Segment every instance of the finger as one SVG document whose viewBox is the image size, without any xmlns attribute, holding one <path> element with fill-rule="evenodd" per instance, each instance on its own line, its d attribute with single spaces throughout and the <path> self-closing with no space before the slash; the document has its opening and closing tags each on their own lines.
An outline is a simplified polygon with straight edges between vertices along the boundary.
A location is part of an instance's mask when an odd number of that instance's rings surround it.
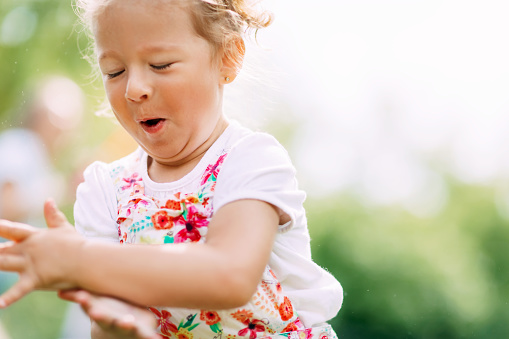
<svg viewBox="0 0 509 339">
<path fill-rule="evenodd" d="M 19 300 L 23 297 L 29 293 L 34 290 L 34 286 L 29 279 L 21 279 L 16 283 L 8 290 L 4 294 L 0 296 L 0 308 L 4 308 L 10 305 Z"/>
<path fill-rule="evenodd" d="M 149 327 L 142 324 L 135 329 L 136 330 L 135 333 L 136 333 L 138 337 L 149 339 L 155 338 L 159 338 L 155 330 L 156 327 Z"/>
<path fill-rule="evenodd" d="M 79 289 L 72 289 L 70 290 L 59 290 L 58 293 L 59 298 L 60 298 L 67 301 L 78 303 L 83 299 L 83 293 L 80 292 L 85 292 L 86 294 L 86 291 Z"/>
<path fill-rule="evenodd" d="M 94 299 L 94 295 L 84 290 L 77 290 L 74 296 L 74 297 L 76 301 L 81 307 L 85 313 L 89 314 L 90 310 L 93 305 Z"/>
<path fill-rule="evenodd" d="M 49 228 L 53 228 L 62 227 L 69 224 L 68 220 L 62 212 L 58 208 L 54 200 L 50 198 L 45 202 L 44 207 L 44 214 L 46 222 Z"/>
<path fill-rule="evenodd" d="M 156 329 L 156 323 L 155 318 L 150 315 L 149 318 L 144 317 L 144 314 L 139 314 L 137 318 L 131 314 L 127 314 L 122 316 L 118 323 L 118 327 L 130 332 L 138 338 L 151 339 L 156 335 L 155 327 Z"/>
<path fill-rule="evenodd" d="M 37 231 L 37 229 L 31 226 L 25 224 L 13 222 L 6 220 L 0 219 L 0 237 L 18 242 L 23 240 Z"/>
<path fill-rule="evenodd" d="M 1 254 L 3 255 L 0 255 L 0 271 L 19 272 L 20 272 L 25 269 L 26 265 L 26 258 L 20 255 Z"/>
<path fill-rule="evenodd" d="M 0 253 L 5 253 L 15 245 L 15 242 L 13 241 L 10 241 L 6 242 L 0 243 Z"/>
<path fill-rule="evenodd" d="M 118 318 L 117 325 L 118 327 L 128 331 L 131 330 L 135 330 L 135 317 L 131 314 L 128 314 L 121 316 L 119 320 Z"/>
<path fill-rule="evenodd" d="M 96 305 L 92 304 L 90 308 L 88 313 L 91 319 L 97 323 L 102 327 L 106 329 L 121 331 L 125 332 L 126 334 L 134 329 L 134 316 L 127 314 L 119 314 L 113 310 L 106 306 L 102 305 Z"/>
<path fill-rule="evenodd" d="M 114 330 L 121 333 L 126 337 L 140 339 L 144 339 L 149 337 L 152 333 L 147 333 L 147 329 L 141 329 L 136 323 L 135 317 L 131 314 L 126 314 L 117 319 L 117 318 L 112 320 L 111 327 Z"/>
</svg>

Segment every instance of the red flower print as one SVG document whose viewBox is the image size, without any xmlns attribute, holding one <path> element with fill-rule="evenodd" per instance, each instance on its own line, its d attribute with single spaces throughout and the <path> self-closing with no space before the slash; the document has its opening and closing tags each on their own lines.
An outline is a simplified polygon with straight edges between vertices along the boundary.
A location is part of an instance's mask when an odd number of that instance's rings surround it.
<svg viewBox="0 0 509 339">
<path fill-rule="evenodd" d="M 239 331 L 238 334 L 240 336 L 247 336 L 249 333 L 249 338 L 251 339 L 255 339 L 257 336 L 257 332 L 265 332 L 266 330 L 266 325 L 262 321 L 257 319 L 254 319 L 250 321 L 247 325 L 249 326 Z"/>
<path fill-rule="evenodd" d="M 189 205 L 191 206 L 187 206 L 187 213 L 186 218 L 182 215 L 174 220 L 175 223 L 186 227 L 175 235 L 175 242 L 178 243 L 189 241 L 193 242 L 197 242 L 201 239 L 201 235 L 198 229 L 199 228 L 208 226 L 208 221 L 206 216 L 198 212 L 194 205 Z"/>
<path fill-rule="evenodd" d="M 283 333 L 297 331 L 299 329 L 296 325 L 296 324 L 292 322 L 292 323 L 289 324 L 280 332 Z"/>
<path fill-rule="evenodd" d="M 231 314 L 232 317 L 237 320 L 247 325 L 252 317 L 253 317 L 253 312 L 243 309 L 244 310 L 239 310 L 234 313 Z"/>
<path fill-rule="evenodd" d="M 204 199 L 202 203 L 202 206 L 205 207 L 209 204 L 209 199 L 211 198 L 208 197 L 204 198 Z"/>
<path fill-rule="evenodd" d="M 284 298 L 284 302 L 279 305 L 278 309 L 282 320 L 285 321 L 289 320 L 293 317 L 294 313 L 292 305 L 290 300 L 285 296 Z"/>
<path fill-rule="evenodd" d="M 282 332 L 283 333 L 291 332 L 296 331 L 298 330 L 297 326 L 293 323 L 291 323 L 285 327 Z"/>
<path fill-rule="evenodd" d="M 166 201 L 165 208 L 173 210 L 180 210 L 181 208 L 181 203 L 179 201 L 171 200 L 172 199 Z"/>
<path fill-rule="evenodd" d="M 168 319 L 171 317 L 171 313 L 165 310 L 160 311 L 154 308 L 150 307 L 149 306 L 149 310 L 153 312 L 157 317 L 158 327 L 160 326 L 160 330 L 164 335 L 171 336 L 171 333 L 176 333 L 178 330 L 177 326 L 171 322 L 172 321 Z"/>
<path fill-rule="evenodd" d="M 213 175 L 213 179 L 217 179 L 217 177 L 219 173 L 219 167 L 222 163 L 224 160 L 226 156 L 226 154 L 224 154 L 219 157 L 217 162 L 213 165 L 208 165 L 208 166 L 205 171 L 203 178 L 202 177 L 201 185 L 205 184 L 209 179 Z"/>
<path fill-rule="evenodd" d="M 215 324 L 222 320 L 221 319 L 216 311 L 208 311 L 202 310 L 200 314 L 200 319 L 210 326 Z"/>
<path fill-rule="evenodd" d="M 187 227 L 183 229 L 176 234 L 174 240 L 175 238 L 175 243 L 182 243 L 188 241 L 193 242 L 197 242 L 201 239 L 201 235 L 199 231 L 192 223 L 188 222 L 186 222 L 185 227 Z"/>
<path fill-rule="evenodd" d="M 142 177 L 138 178 L 139 174 L 137 173 L 133 173 L 130 177 L 121 179 L 126 183 L 122 186 L 123 191 L 124 190 L 125 190 L 142 181 Z"/>
<path fill-rule="evenodd" d="M 305 328 L 305 327 L 298 317 L 294 322 L 289 323 L 282 331 L 282 333 L 290 332 L 300 330 Z"/>
<path fill-rule="evenodd" d="M 155 229 L 171 229 L 173 226 L 173 221 L 171 216 L 169 216 L 167 212 L 163 210 L 161 210 L 153 214 L 151 218 L 154 225 Z"/>
</svg>

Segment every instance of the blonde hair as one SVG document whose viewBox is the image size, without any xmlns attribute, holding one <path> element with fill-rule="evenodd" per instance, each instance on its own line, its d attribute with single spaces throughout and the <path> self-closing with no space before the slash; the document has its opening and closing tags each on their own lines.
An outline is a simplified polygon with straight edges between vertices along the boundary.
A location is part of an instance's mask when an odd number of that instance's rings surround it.
<svg viewBox="0 0 509 339">
<path fill-rule="evenodd" d="M 190 11 L 196 33 L 210 43 L 215 57 L 222 52 L 239 70 L 241 65 L 244 46 L 242 42 L 245 37 L 254 30 L 255 34 L 260 29 L 269 26 L 273 19 L 272 15 L 268 12 L 258 10 L 256 0 L 161 0 L 169 3 L 173 2 L 180 5 L 189 6 Z M 75 5 L 75 11 L 85 26 L 92 32 L 93 30 L 93 24 L 97 16 L 112 0 L 76 0 Z"/>
</svg>

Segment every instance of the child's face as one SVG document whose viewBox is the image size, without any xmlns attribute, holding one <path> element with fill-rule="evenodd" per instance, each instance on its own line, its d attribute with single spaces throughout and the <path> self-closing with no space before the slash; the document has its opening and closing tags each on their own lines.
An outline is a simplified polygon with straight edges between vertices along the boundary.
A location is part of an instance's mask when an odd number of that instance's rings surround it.
<svg viewBox="0 0 509 339">
<path fill-rule="evenodd" d="M 98 15 L 94 27 L 99 62 L 108 99 L 119 122 L 147 153 L 158 162 L 164 164 L 178 163 L 189 157 L 202 145 L 211 138 L 217 126 L 224 123 L 222 112 L 222 102 L 223 78 L 221 62 L 212 60 L 212 51 L 209 43 L 195 33 L 188 9 L 154 0 L 147 1 L 113 0 L 104 11 Z"/>
</svg>

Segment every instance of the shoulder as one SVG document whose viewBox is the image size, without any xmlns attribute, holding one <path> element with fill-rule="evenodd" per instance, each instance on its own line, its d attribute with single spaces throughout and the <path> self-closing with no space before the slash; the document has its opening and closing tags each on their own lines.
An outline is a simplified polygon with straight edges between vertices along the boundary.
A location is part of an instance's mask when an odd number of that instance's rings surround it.
<svg viewBox="0 0 509 339">
<path fill-rule="evenodd" d="M 132 153 L 120 159 L 114 161 L 110 163 L 106 163 L 101 161 L 96 161 L 91 164 L 85 169 L 84 174 L 85 181 L 89 180 L 110 181 L 115 181 L 115 179 L 123 175 L 127 172 L 131 172 L 137 170 L 141 162 L 141 159 L 143 155 L 143 151 L 140 148 Z"/>
<path fill-rule="evenodd" d="M 76 229 L 82 234 L 88 237 L 103 239 L 109 241 L 118 241 L 117 233 L 115 224 L 117 216 L 117 198 L 118 186 L 126 182 L 124 175 L 137 167 L 141 162 L 143 152 L 139 149 L 125 157 L 110 163 L 96 161 L 87 167 L 84 172 L 84 181 L 78 186 L 74 211 Z"/>
<path fill-rule="evenodd" d="M 214 209 L 218 210 L 223 206 L 233 201 L 245 199 L 253 199 L 266 202 L 278 208 L 280 215 L 280 231 L 287 230 L 293 227 L 296 223 L 304 225 L 300 217 L 303 213 L 302 205 L 305 198 L 305 193 L 299 189 L 296 177 L 296 171 L 285 148 L 271 135 L 261 132 L 251 132 L 243 135 L 232 143 L 230 149 L 226 151 L 226 155 L 217 179 L 217 184 L 214 197 Z"/>
<path fill-rule="evenodd" d="M 234 127 L 239 130 L 231 135 L 229 148 L 225 151 L 229 154 L 224 166 L 228 163 L 243 163 L 247 165 L 256 167 L 279 163 L 281 165 L 286 165 L 293 168 L 290 157 L 287 151 L 275 137 L 265 132 L 253 131 L 243 127 Z"/>
</svg>

